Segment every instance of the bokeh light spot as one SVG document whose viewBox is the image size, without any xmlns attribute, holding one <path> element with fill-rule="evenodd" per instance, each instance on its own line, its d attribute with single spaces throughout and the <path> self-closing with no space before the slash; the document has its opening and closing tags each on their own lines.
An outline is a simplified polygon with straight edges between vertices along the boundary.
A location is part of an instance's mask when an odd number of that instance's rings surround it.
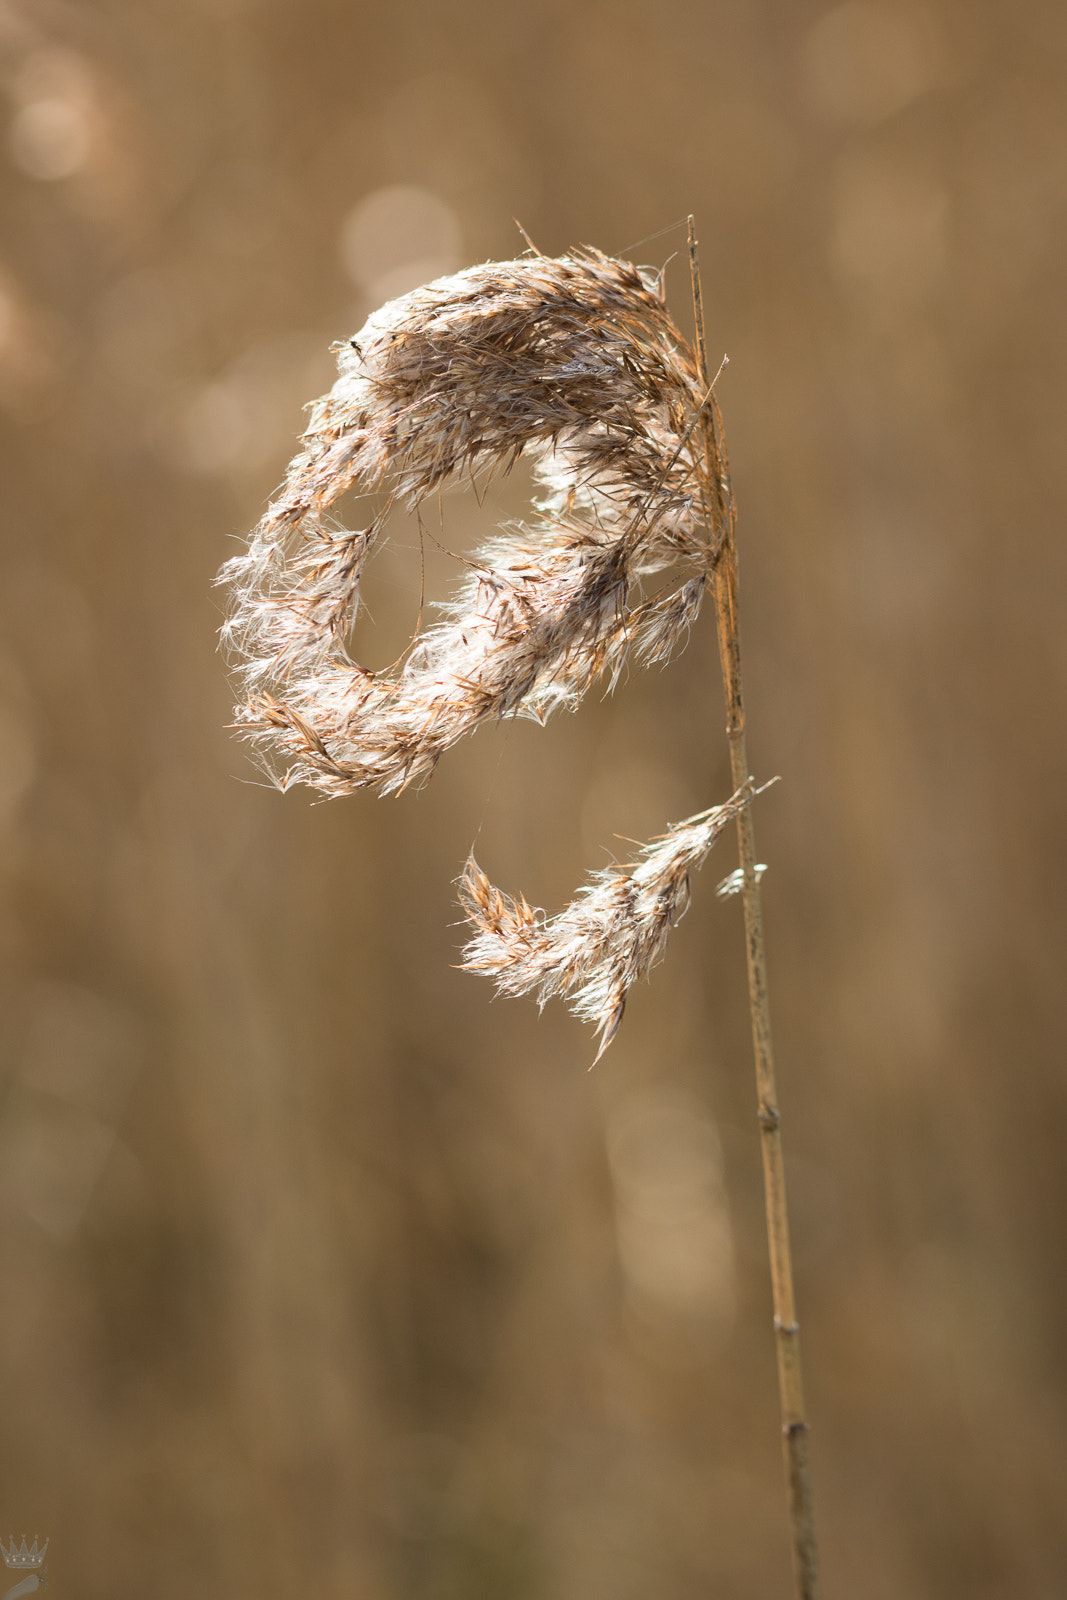
<svg viewBox="0 0 1067 1600">
<path fill-rule="evenodd" d="M 86 117 L 82 108 L 66 99 L 50 98 L 32 102 L 17 113 L 12 123 L 9 136 L 9 148 L 14 163 L 30 176 L 41 180 L 50 181 L 69 177 L 84 166 L 89 152 L 89 137 Z"/>
<path fill-rule="evenodd" d="M 872 0 L 850 0 L 826 13 L 809 31 L 801 51 L 805 90 L 812 107 L 829 121 L 872 125 L 897 113 L 936 83 L 940 74 L 941 50 L 935 22 L 924 9 L 876 3 Z"/>
<path fill-rule="evenodd" d="M 429 190 L 412 186 L 390 186 L 373 191 L 356 205 L 342 224 L 340 244 L 342 259 L 352 282 L 377 305 L 457 269 L 461 261 L 462 235 L 458 218 L 450 205 Z"/>
<path fill-rule="evenodd" d="M 619 1254 L 632 1308 L 646 1317 L 695 1319 L 728 1327 L 734 1312 L 734 1263 L 733 1232 L 724 1191 L 721 1146 L 717 1127 L 682 1096 L 659 1090 L 628 1097 L 609 1118 L 608 1150 L 615 1191 Z"/>
<path fill-rule="evenodd" d="M 837 171 L 835 220 L 831 244 L 832 263 L 842 281 L 892 309 L 926 300 L 944 280 L 948 265 L 950 209 L 949 198 L 943 187 L 927 174 L 896 161 L 864 156 L 843 159 Z"/>
</svg>

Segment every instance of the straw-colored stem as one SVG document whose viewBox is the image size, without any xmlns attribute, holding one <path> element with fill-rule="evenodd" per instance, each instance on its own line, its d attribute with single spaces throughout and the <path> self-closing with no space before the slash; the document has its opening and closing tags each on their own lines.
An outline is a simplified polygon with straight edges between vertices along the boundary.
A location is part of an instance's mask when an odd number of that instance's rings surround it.
<svg viewBox="0 0 1067 1600">
<path fill-rule="evenodd" d="M 755 1061 L 786 1476 L 797 1600 L 817 1600 L 820 1594 L 808 1444 L 790 1246 L 783 1156 L 772 1047 L 759 881 L 756 870 L 752 808 L 746 805 L 737 814 L 749 990 Z M 714 399 L 705 412 L 705 454 L 708 478 L 718 503 L 710 508 L 722 541 L 714 576 L 719 646 L 726 706 L 732 781 L 735 791 L 750 781 L 745 742 L 745 721 L 741 682 L 735 513 L 719 411 Z M 689 231 L 698 352 L 703 383 L 708 381 L 695 231 L 690 218 Z"/>
</svg>

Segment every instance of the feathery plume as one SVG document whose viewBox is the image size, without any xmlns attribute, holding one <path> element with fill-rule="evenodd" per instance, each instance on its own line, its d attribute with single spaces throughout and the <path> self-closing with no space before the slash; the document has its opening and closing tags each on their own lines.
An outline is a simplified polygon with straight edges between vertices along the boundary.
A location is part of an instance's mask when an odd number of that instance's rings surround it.
<svg viewBox="0 0 1067 1600">
<path fill-rule="evenodd" d="M 233 591 L 233 613 L 222 632 L 238 656 L 246 700 L 237 709 L 238 724 L 267 757 L 279 758 L 276 782 L 308 784 L 331 796 L 369 787 L 388 794 L 430 774 L 443 752 L 487 719 L 519 714 L 543 720 L 554 708 L 574 706 L 599 676 L 613 685 L 630 654 L 644 662 L 662 661 L 683 643 L 699 609 L 722 544 L 697 423 L 707 401 L 695 356 L 669 317 L 658 283 L 631 265 L 591 251 L 490 264 L 444 278 L 382 307 L 339 354 L 340 378 L 313 407 L 302 450 L 244 551 L 219 576 Z M 396 503 L 414 508 L 441 485 L 511 464 L 523 453 L 532 460 L 542 491 L 531 522 L 501 529 L 468 562 L 468 575 L 440 622 L 415 637 L 398 672 L 372 673 L 350 657 L 348 643 L 366 561 Z M 327 509 L 351 488 L 385 496 L 385 508 L 356 530 L 333 525 Z M 646 596 L 648 577 L 678 566 L 689 571 L 679 586 Z"/>
<path fill-rule="evenodd" d="M 494 887 L 471 854 L 458 884 L 460 902 L 476 933 L 464 949 L 463 968 L 492 975 L 500 992 L 512 995 L 534 992 L 541 1007 L 552 995 L 567 995 L 574 1014 L 595 1024 L 601 1039 L 595 1065 L 614 1038 L 622 1021 L 629 989 L 649 972 L 664 953 L 671 930 L 688 905 L 691 870 L 700 866 L 721 832 L 759 792 L 748 782 L 726 802 L 671 825 L 663 836 L 644 847 L 634 864 L 615 864 L 594 874 L 565 910 L 550 918 L 530 907 L 524 897 L 513 898 Z"/>
</svg>

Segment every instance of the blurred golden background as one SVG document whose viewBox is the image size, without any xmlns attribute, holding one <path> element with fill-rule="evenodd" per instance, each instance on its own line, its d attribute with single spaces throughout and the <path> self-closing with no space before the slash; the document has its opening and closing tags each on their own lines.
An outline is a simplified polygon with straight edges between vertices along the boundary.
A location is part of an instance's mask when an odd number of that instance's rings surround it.
<svg viewBox="0 0 1067 1600">
<path fill-rule="evenodd" d="M 720 388 L 739 499 L 746 682 L 754 772 L 784 777 L 757 809 L 826 1595 L 882 1600 L 1049 1600 L 1067 1593 L 1064 928 L 1067 131 L 1067 10 L 1050 0 L 743 0 L 434 5 L 427 0 L 0 0 L 0 450 L 0 794 L 2 1114 L 0 1118 L 0 1533 L 47 1533 L 56 1597 L 332 1596 L 366 1600 L 765 1600 L 791 1592 L 739 904 L 712 893 L 734 862 L 724 842 L 696 881 L 693 908 L 594 1074 L 592 1035 L 559 1008 L 504 1001 L 460 971 L 453 882 L 473 838 L 493 880 L 555 910 L 607 853 L 729 793 L 711 611 L 681 659 L 550 725 L 500 727 L 452 753 L 423 793 L 323 804 L 265 787 L 233 734 L 214 577 L 278 484 L 310 401 L 333 381 L 330 349 L 384 299 L 454 267 L 522 253 L 515 217 L 546 254 L 586 243 L 666 270 L 675 315 L 691 326 L 683 218 L 698 217 L 711 356 L 731 356 Z M 365 658 L 384 664 L 419 613 L 418 539 L 400 522 L 372 572 Z M 468 545 L 529 495 L 518 474 L 480 510 L 468 494 L 444 502 L 449 540 Z"/>
</svg>

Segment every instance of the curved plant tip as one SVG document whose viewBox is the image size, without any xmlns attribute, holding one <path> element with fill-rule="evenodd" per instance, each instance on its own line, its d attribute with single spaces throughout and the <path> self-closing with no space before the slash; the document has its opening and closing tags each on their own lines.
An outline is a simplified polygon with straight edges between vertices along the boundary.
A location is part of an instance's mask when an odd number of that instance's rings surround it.
<svg viewBox="0 0 1067 1600">
<path fill-rule="evenodd" d="M 471 854 L 458 881 L 459 901 L 475 933 L 464 949 L 463 968 L 491 975 L 499 992 L 513 996 L 532 992 L 541 1006 L 554 995 L 566 996 L 573 1013 L 595 1025 L 601 1039 L 594 1066 L 616 1035 L 623 1017 L 628 993 L 634 983 L 648 975 L 665 950 L 672 929 L 689 904 L 690 872 L 700 866 L 724 828 L 762 791 L 747 783 L 725 803 L 670 826 L 664 835 L 647 845 L 632 864 L 615 864 L 596 873 L 563 911 L 551 917 L 494 887 Z"/>
</svg>

